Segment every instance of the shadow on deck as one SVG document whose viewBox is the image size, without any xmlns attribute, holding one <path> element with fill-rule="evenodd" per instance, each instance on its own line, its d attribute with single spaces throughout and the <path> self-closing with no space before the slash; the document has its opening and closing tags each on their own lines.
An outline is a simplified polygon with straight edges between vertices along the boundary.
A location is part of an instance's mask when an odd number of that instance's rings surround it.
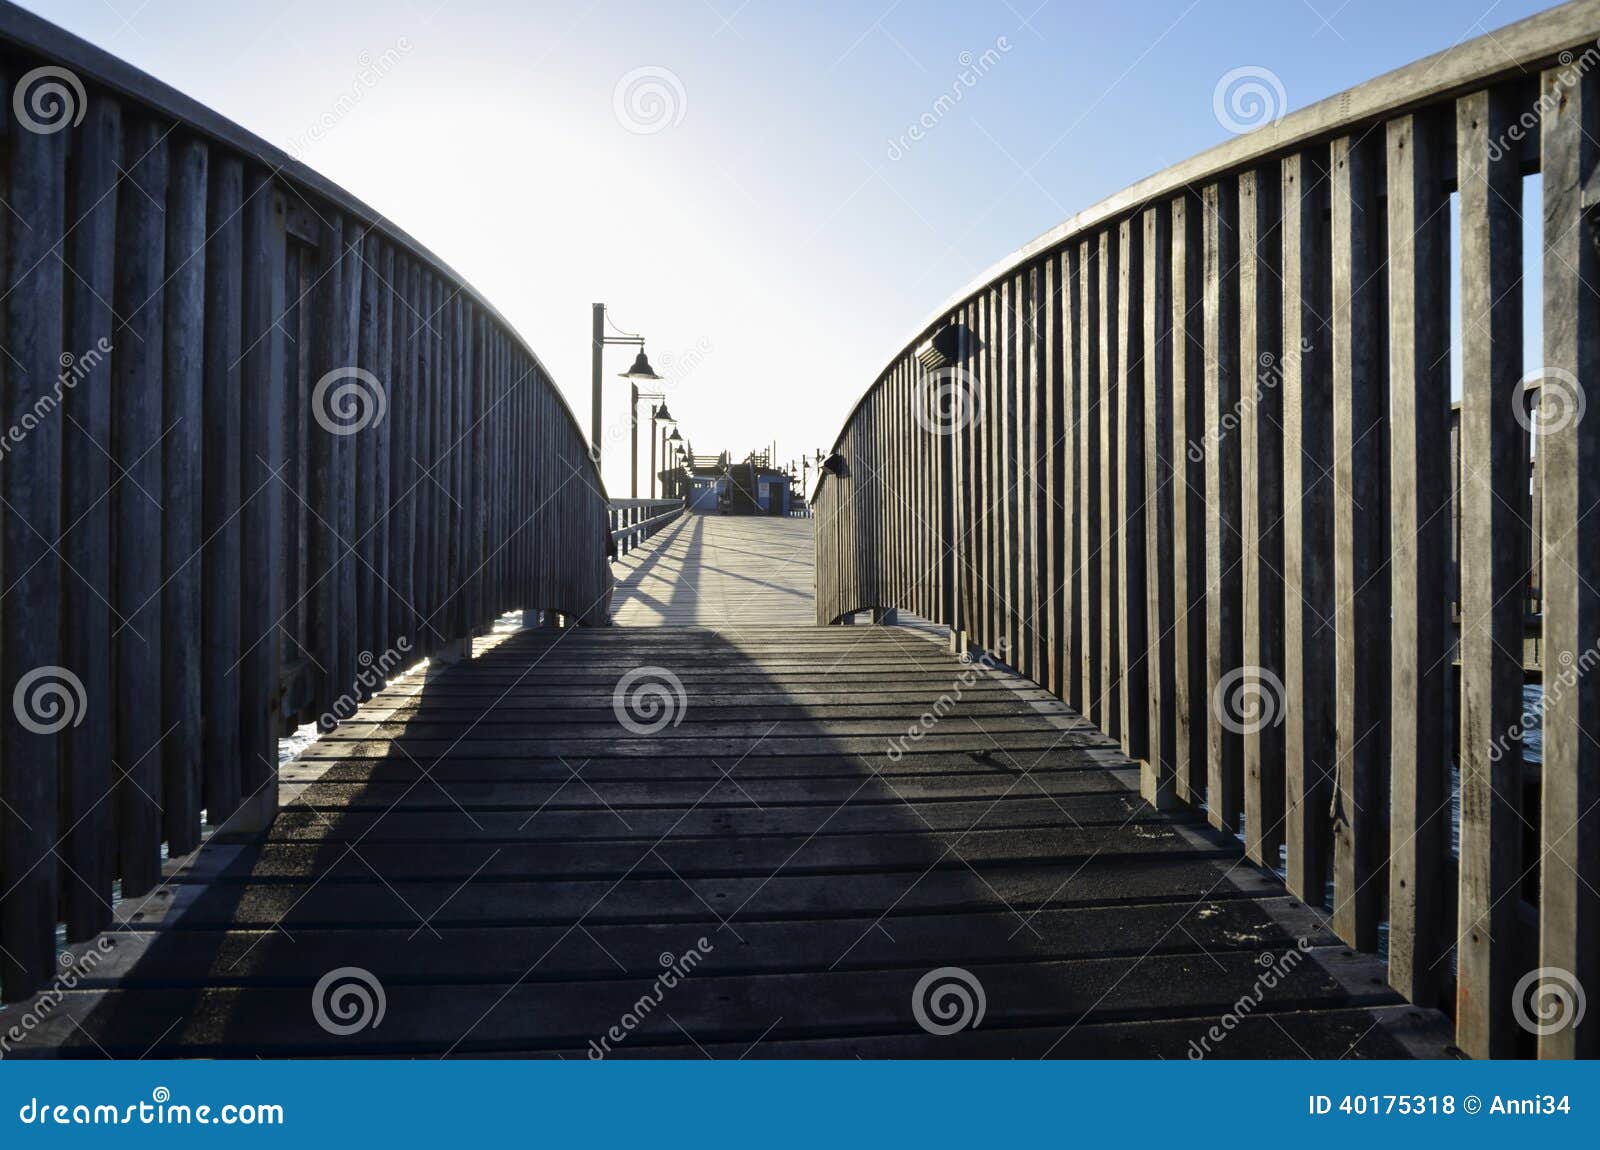
<svg viewBox="0 0 1600 1150">
<path fill-rule="evenodd" d="M 613 622 L 621 626 L 704 626 L 718 628 L 783 625 L 808 626 L 815 622 L 815 571 L 811 519 L 708 515 L 688 513 L 614 564 Z"/>
<path fill-rule="evenodd" d="M 112 956 L 18 1052 L 79 1056 L 420 1055 L 1188 1057 L 1196 1050 L 1231 1057 L 1442 1054 L 1438 1017 L 1406 1007 L 1384 984 L 1377 961 L 1350 954 L 1316 916 L 1197 819 L 1159 814 L 1138 798 L 1136 773 L 1110 741 L 1042 690 L 1004 671 L 962 663 L 925 638 L 894 628 L 743 628 L 721 635 L 690 628 L 525 631 L 480 645 L 473 661 L 399 682 L 285 770 L 286 807 L 262 843 L 212 845 L 171 888 L 175 896 L 121 936 Z M 357 998 L 314 989 L 334 971 L 382 989 L 381 1024 Z M 944 715 L 916 740 L 904 737 L 932 707 Z M 707 522 L 690 520 L 679 538 L 687 556 Z"/>
</svg>

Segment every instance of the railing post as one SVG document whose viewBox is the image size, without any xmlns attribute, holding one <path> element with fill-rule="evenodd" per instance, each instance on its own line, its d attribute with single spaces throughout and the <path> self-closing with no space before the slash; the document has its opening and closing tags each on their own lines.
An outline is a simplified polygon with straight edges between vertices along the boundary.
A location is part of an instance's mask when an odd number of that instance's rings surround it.
<svg viewBox="0 0 1600 1150">
<path fill-rule="evenodd" d="M 1414 1003 L 1433 1005 L 1445 976 L 1444 869 L 1446 854 L 1446 777 L 1451 738 L 1448 685 L 1451 674 L 1447 569 L 1450 543 L 1450 431 L 1449 320 L 1446 296 L 1432 288 L 1448 275 L 1449 206 L 1441 175 L 1442 124 L 1432 114 L 1422 113 L 1390 121 L 1387 145 L 1391 396 L 1391 553 L 1393 652 L 1391 722 L 1391 791 L 1389 905 L 1389 982 Z"/>
<path fill-rule="evenodd" d="M 1522 363 L 1521 298 L 1516 286 L 1522 274 L 1521 193 L 1517 153 L 1500 145 L 1519 110 L 1509 92 L 1497 89 L 1462 97 L 1457 103 L 1457 166 L 1460 208 L 1462 314 L 1478 318 L 1463 327 L 1461 339 L 1464 391 L 1461 414 L 1461 580 L 1460 889 L 1457 949 L 1457 1040 L 1474 1057 L 1505 1057 L 1515 1052 L 1518 1030 L 1512 1009 L 1519 922 L 1522 818 L 1516 807 L 1522 780 L 1521 750 L 1523 601 L 1522 523 L 1527 461 L 1514 404 Z"/>
<path fill-rule="evenodd" d="M 1593 997 L 1600 992 L 1600 708 L 1600 678 L 1595 664 L 1600 631 L 1600 524 L 1594 509 L 1600 501 L 1600 413 L 1590 410 L 1584 418 L 1579 405 L 1600 379 L 1600 328 L 1593 302 L 1600 285 L 1599 235 L 1590 191 L 1600 167 L 1600 80 L 1585 70 L 1574 86 L 1566 68 L 1547 71 L 1541 78 L 1541 143 L 1544 198 L 1543 328 L 1544 362 L 1538 444 L 1543 501 L 1541 576 L 1543 627 L 1542 658 L 1546 695 L 1543 715 L 1542 866 L 1539 967 L 1568 974 Z M 1593 1058 L 1600 1054 L 1600 1024 L 1592 1001 L 1586 1025 L 1561 1027 L 1539 1037 L 1539 1056 Z"/>
<path fill-rule="evenodd" d="M 1145 657 L 1148 669 L 1147 753 L 1141 768 L 1141 793 L 1146 802 L 1161 810 L 1179 806 L 1177 788 L 1175 668 L 1173 469 L 1171 226 L 1168 205 L 1159 203 L 1143 212 L 1143 418 L 1144 452 L 1146 595 Z"/>
</svg>

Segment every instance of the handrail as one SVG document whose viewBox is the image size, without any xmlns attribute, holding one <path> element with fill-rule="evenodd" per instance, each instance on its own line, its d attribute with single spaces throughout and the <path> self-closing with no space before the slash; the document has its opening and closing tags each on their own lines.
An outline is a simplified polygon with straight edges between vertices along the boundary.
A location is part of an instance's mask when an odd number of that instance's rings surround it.
<svg viewBox="0 0 1600 1150">
<path fill-rule="evenodd" d="M 1465 41 L 1229 139 L 1189 159 L 1144 178 L 1061 222 L 989 266 L 929 313 L 887 363 L 892 365 L 941 326 L 958 306 L 1038 256 L 1144 205 L 1198 186 L 1221 175 L 1284 154 L 1300 143 L 1358 129 L 1420 107 L 1445 102 L 1452 96 L 1487 84 L 1491 79 L 1529 74 L 1557 61 L 1563 51 L 1595 44 L 1594 28 L 1600 21 L 1600 0 L 1571 0 L 1557 7 L 1498 29 L 1492 35 Z M 846 418 L 847 425 L 865 398 L 865 393 Z"/>
<path fill-rule="evenodd" d="M 1374 951 L 1387 922 L 1389 982 L 1414 1003 L 1454 1008 L 1459 1046 L 1472 1055 L 1595 1056 L 1600 1028 L 1524 1024 L 1552 1000 L 1600 982 L 1600 661 L 1600 420 L 1582 418 L 1586 388 L 1600 376 L 1600 274 L 1593 189 L 1600 181 L 1600 2 L 1582 0 L 1401 69 L 1152 177 L 1051 229 L 950 302 L 895 356 L 850 413 L 815 492 L 818 622 L 833 623 L 866 609 L 908 609 L 993 652 L 1099 724 L 1141 765 L 1143 796 L 1156 806 L 1194 805 L 1267 869 L 1285 857 L 1288 890 L 1319 908 L 1330 880 L 1332 926 L 1351 946 Z M 1521 181 L 1536 173 L 1543 187 L 1543 369 L 1523 381 Z M 1543 763 L 1523 769 L 1524 641 L 1544 676 Z M 1452 750 L 1460 768 L 1459 854 L 1450 845 Z M 1453 348 L 1446 283 L 1459 279 L 1464 332 Z M 1458 426 L 1452 423 L 1450 356 L 1466 382 Z M 1451 196 L 1458 198 L 1461 243 L 1451 251 Z"/>
<path fill-rule="evenodd" d="M 3 323 L 4 412 L 0 412 L 0 694 L 0 988 L 8 1001 L 30 996 L 54 970 L 57 917 L 75 942 L 110 924 L 114 882 L 131 909 L 161 884 L 163 861 L 197 847 L 207 826 L 242 832 L 265 825 L 277 807 L 277 738 L 303 721 L 330 727 L 418 656 L 452 659 L 506 610 L 535 608 L 598 623 L 608 591 L 605 489 L 581 428 L 538 357 L 499 313 L 430 251 L 368 207 L 285 153 L 147 75 L 10 4 L 0 3 L 5 181 Z"/>
<path fill-rule="evenodd" d="M 610 502 L 611 539 L 619 555 L 627 553 L 674 521 L 685 512 L 686 500 L 619 499 Z"/>
</svg>

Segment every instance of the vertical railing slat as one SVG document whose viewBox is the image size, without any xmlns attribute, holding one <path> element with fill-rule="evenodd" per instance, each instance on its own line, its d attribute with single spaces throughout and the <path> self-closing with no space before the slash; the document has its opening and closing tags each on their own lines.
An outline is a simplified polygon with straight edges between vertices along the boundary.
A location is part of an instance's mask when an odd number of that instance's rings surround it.
<svg viewBox="0 0 1600 1150">
<path fill-rule="evenodd" d="M 239 661 L 241 654 L 241 485 L 245 468 L 242 453 L 242 348 L 244 268 L 244 167 L 237 157 L 220 154 L 212 160 L 206 226 L 203 390 L 202 559 L 201 576 L 202 636 L 201 714 L 204 718 L 201 763 L 202 798 L 209 822 L 218 826 L 239 807 L 241 786 L 240 695 Z"/>
<path fill-rule="evenodd" d="M 1148 697 L 1151 677 L 1148 661 L 1148 609 L 1145 518 L 1150 511 L 1145 484 L 1146 464 L 1145 331 L 1142 312 L 1145 263 L 1143 253 L 1144 223 L 1137 216 L 1123 221 L 1119 228 L 1118 325 L 1119 363 L 1116 418 L 1120 447 L 1116 477 L 1118 517 L 1117 544 L 1120 694 L 1120 723 L 1124 750 L 1135 762 L 1150 758 Z"/>
<path fill-rule="evenodd" d="M 205 143 L 178 133 L 170 141 L 170 185 L 165 207 L 166 249 L 162 471 L 163 537 L 162 632 L 157 641 L 162 653 L 162 690 L 163 830 L 172 854 L 188 853 L 200 841 L 201 761 L 201 479 L 205 424 L 203 418 L 204 362 L 203 356 L 206 249 L 206 212 L 209 156 Z"/>
<path fill-rule="evenodd" d="M 1204 371 L 1201 203 L 1193 196 L 1179 196 L 1170 203 L 1172 241 L 1169 267 L 1172 287 L 1172 386 L 1174 486 L 1174 711 L 1177 797 L 1195 806 L 1205 801 L 1207 778 L 1206 715 L 1210 712 L 1206 680 L 1205 632 L 1207 589 L 1205 566 L 1205 409 Z"/>
<path fill-rule="evenodd" d="M 1242 669 L 1242 613 L 1240 445 L 1236 427 L 1239 409 L 1239 281 L 1238 196 L 1235 180 L 1228 177 L 1204 187 L 1204 307 L 1203 311 L 1205 412 L 1203 453 L 1205 464 L 1206 679 L 1204 696 L 1190 703 L 1204 709 L 1207 737 L 1207 811 L 1210 824 L 1231 834 L 1237 832 L 1243 807 L 1242 729 L 1232 704 L 1240 689 L 1238 677 Z"/>
<path fill-rule="evenodd" d="M 1160 810 L 1177 807 L 1177 742 L 1174 555 L 1175 551 L 1174 503 L 1184 495 L 1174 487 L 1180 481 L 1174 473 L 1171 223 L 1168 205 L 1159 203 L 1146 209 L 1142 217 L 1143 414 L 1146 584 L 1147 756 L 1140 780 L 1143 799 Z"/>
<path fill-rule="evenodd" d="M 1284 692 L 1286 877 L 1289 889 L 1315 907 L 1324 906 L 1330 863 L 1329 799 L 1334 768 L 1333 503 L 1332 467 L 1331 330 L 1329 325 L 1328 184 L 1324 155 L 1307 150 L 1282 161 L 1282 184 L 1284 528 Z"/>
<path fill-rule="evenodd" d="M 62 561 L 77 573 L 62 584 L 63 664 L 77 674 L 94 706 L 87 707 L 81 723 L 62 731 L 63 908 L 69 942 L 90 938 L 110 921 L 116 864 L 112 767 L 113 709 L 112 534 L 113 364 L 118 338 L 112 307 L 122 127 L 120 104 L 104 96 L 90 103 L 70 161 L 68 218 L 77 221 L 66 242 L 68 306 L 65 351 L 75 358 L 68 369 L 78 380 L 63 401 Z"/>
<path fill-rule="evenodd" d="M 0 334 L 5 349 L 3 418 L 7 433 L 0 518 L 0 620 L 5 634 L 0 649 L 0 742 L 6 754 L 0 782 L 0 968 L 8 1000 L 29 997 L 54 968 L 54 929 L 60 885 L 56 845 L 59 801 L 60 730 L 87 707 L 104 705 L 104 701 L 86 698 L 72 668 L 61 666 L 60 597 L 64 579 L 78 578 L 59 562 L 62 419 L 34 417 L 35 404 L 52 402 L 62 369 L 64 264 L 53 253 L 63 234 L 66 194 L 66 141 L 64 135 L 21 130 L 13 125 L 7 138 L 0 192 L 5 197 L 3 329 Z"/>
<path fill-rule="evenodd" d="M 1567 973 L 1593 996 L 1600 988 L 1600 703 L 1600 677 L 1594 674 L 1600 639 L 1600 468 L 1600 413 L 1580 414 L 1580 401 L 1594 403 L 1600 376 L 1600 259 L 1591 190 L 1600 162 L 1600 85 L 1594 73 L 1559 67 L 1542 75 L 1541 160 L 1544 210 L 1543 303 L 1544 374 L 1537 445 L 1542 492 L 1542 655 L 1546 695 L 1543 713 L 1542 866 L 1539 966 Z M 1600 1054 L 1600 1026 L 1591 1015 L 1586 1024 L 1559 1027 L 1539 1038 L 1539 1056 L 1593 1058 Z"/>
<path fill-rule="evenodd" d="M 142 896 L 158 883 L 160 870 L 162 775 L 161 637 L 162 509 L 158 501 L 162 475 L 163 281 L 165 277 L 165 204 L 168 178 L 168 125 L 143 114 L 125 117 L 122 188 L 119 195 L 114 310 L 121 319 L 114 340 L 113 406 L 115 468 L 121 480 L 112 497 L 117 543 L 113 630 L 116 700 L 113 775 L 117 781 L 120 870 L 123 897 Z"/>
<path fill-rule="evenodd" d="M 1523 606 L 1523 511 L 1526 501 L 1526 454 L 1514 406 L 1522 365 L 1520 176 L 1515 155 L 1500 144 L 1519 111 L 1515 96 L 1502 89 L 1464 96 L 1457 102 L 1456 127 L 1461 249 L 1462 377 L 1466 381 L 1461 410 L 1460 858 L 1456 1012 L 1458 1045 L 1473 1057 L 1499 1057 L 1513 1053 L 1519 1031 L 1512 1011 L 1523 825 L 1520 812 Z"/>
<path fill-rule="evenodd" d="M 1389 981 L 1411 1001 L 1432 1006 L 1446 975 L 1443 886 L 1449 812 L 1446 778 L 1451 729 L 1447 690 L 1451 669 L 1447 580 L 1450 539 L 1450 402 L 1448 297 L 1435 288 L 1448 277 L 1449 203 L 1442 179 L 1443 149 L 1449 145 L 1442 121 L 1421 113 L 1391 121 L 1387 128 L 1391 405 L 1391 572 L 1393 595 L 1390 842 L 1389 907 Z"/>
</svg>

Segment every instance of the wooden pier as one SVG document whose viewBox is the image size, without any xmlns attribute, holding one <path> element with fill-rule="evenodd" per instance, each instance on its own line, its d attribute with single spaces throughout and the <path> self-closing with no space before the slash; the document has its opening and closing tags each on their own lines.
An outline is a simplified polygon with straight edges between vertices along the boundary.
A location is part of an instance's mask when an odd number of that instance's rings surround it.
<svg viewBox="0 0 1600 1150">
<path fill-rule="evenodd" d="M 1265 1057 L 1595 1055 L 1600 1023 L 1575 1020 L 1600 977 L 1600 420 L 1582 411 L 1599 375 L 1600 0 L 1576 0 L 1283 117 L 1095 204 L 997 265 L 913 332 L 849 414 L 800 519 L 692 515 L 677 501 L 609 499 L 595 453 L 537 354 L 485 298 L 396 224 L 261 139 L 113 57 L 0 0 L 0 68 L 23 109 L 30 76 L 69 118 L 0 132 L 4 461 L 0 482 L 0 1054 L 14 1056 L 313 1055 Z M 1532 176 L 1542 187 L 1542 299 L 1525 301 L 1520 188 Z M 1522 665 L 1533 651 L 1544 682 L 1542 762 L 1522 763 Z M 1441 282 L 1454 275 L 1468 322 L 1454 347 Z M 1524 356 L 1523 308 L 1542 310 L 1540 354 Z M 323 734 L 289 762 L 275 752 L 307 723 Z M 1452 411 L 1450 357 L 1465 391 Z"/>
</svg>

